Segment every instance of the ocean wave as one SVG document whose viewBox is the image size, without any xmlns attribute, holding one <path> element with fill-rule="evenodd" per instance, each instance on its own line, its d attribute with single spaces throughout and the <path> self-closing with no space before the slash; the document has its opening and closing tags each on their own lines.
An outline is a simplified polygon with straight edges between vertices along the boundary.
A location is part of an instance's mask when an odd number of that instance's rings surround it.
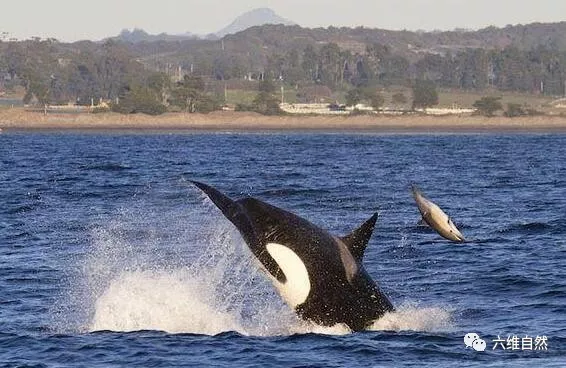
<svg viewBox="0 0 566 368">
<path fill-rule="evenodd" d="M 263 196 L 267 197 L 278 196 L 276 197 L 283 196 L 304 196 L 302 195 L 309 196 L 313 196 L 317 195 L 326 194 L 330 191 L 319 189 L 297 188 L 283 188 L 281 189 L 275 189 L 262 191 L 254 195 L 259 197 Z"/>
<path fill-rule="evenodd" d="M 420 307 L 413 303 L 407 303 L 399 307 L 393 312 L 387 313 L 382 317 L 373 323 L 369 330 L 376 331 L 408 331 L 431 332 L 446 332 L 451 331 L 454 327 L 452 313 L 449 309 L 442 307 Z"/>
<path fill-rule="evenodd" d="M 498 231 L 499 233 L 506 234 L 510 233 L 513 234 L 527 235 L 534 234 L 532 235 L 545 234 L 562 234 L 566 232 L 566 219 L 559 219 L 546 222 L 536 222 L 518 223 L 512 224 L 503 229 Z"/>
<path fill-rule="evenodd" d="M 97 164 L 93 164 L 81 165 L 80 168 L 85 170 L 102 171 L 107 171 L 111 172 L 116 171 L 122 171 L 131 169 L 131 167 L 124 164 L 116 163 L 95 163 Z"/>
</svg>

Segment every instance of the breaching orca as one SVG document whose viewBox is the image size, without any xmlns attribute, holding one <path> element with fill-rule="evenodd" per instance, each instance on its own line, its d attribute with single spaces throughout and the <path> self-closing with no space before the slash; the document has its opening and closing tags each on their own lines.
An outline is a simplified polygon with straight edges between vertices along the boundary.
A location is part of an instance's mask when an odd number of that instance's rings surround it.
<svg viewBox="0 0 566 368">
<path fill-rule="evenodd" d="M 446 213 L 444 213 L 440 207 L 431 201 L 424 197 L 421 191 L 414 185 L 412 185 L 411 190 L 423 220 L 441 236 L 449 240 L 457 242 L 462 242 L 466 240 Z"/>
<path fill-rule="evenodd" d="M 235 201 L 208 185 L 193 181 L 237 228 L 253 254 L 257 258 L 285 301 L 292 307 L 301 318 L 324 326 L 332 326 L 339 323 L 347 325 L 353 331 L 363 330 L 387 312 L 394 311 L 392 304 L 363 268 L 362 261 L 364 251 L 373 232 L 378 214 L 376 213 L 357 229 L 347 236 L 341 237 L 334 236 L 299 216 L 251 197 L 240 199 Z"/>
</svg>

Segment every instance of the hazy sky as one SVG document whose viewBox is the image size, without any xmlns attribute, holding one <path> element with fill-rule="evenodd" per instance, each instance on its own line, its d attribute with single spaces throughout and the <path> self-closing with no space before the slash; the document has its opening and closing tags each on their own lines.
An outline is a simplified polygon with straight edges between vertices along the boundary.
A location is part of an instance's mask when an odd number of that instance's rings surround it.
<svg viewBox="0 0 566 368">
<path fill-rule="evenodd" d="M 464 28 L 478 29 L 491 25 L 502 26 L 521 23 L 566 21 L 566 0 L 343 0 L 339 1 L 329 0 L 87 0 L 0 0 L 0 32 L 9 32 L 11 37 L 21 39 L 35 36 L 56 38 L 62 41 L 73 41 L 81 39 L 99 40 L 103 38 L 116 35 L 123 29 L 141 28 L 151 33 L 167 32 L 171 34 L 188 32 L 203 34 L 215 32 L 227 25 L 237 16 L 249 10 L 260 7 L 270 7 L 280 15 L 306 27 L 329 26 L 362 26 L 390 29 L 426 30 Z"/>
</svg>

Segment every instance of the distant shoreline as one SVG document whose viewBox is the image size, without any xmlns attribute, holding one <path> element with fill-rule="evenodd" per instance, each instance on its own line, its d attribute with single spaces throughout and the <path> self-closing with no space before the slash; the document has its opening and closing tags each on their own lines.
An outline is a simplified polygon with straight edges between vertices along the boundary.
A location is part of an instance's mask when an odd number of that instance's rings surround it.
<svg viewBox="0 0 566 368">
<path fill-rule="evenodd" d="M 489 118 L 477 116 L 371 116 L 366 115 L 356 116 L 295 116 L 291 115 L 281 116 L 265 116 L 254 113 L 221 111 L 207 114 L 168 113 L 157 116 L 138 114 L 124 115 L 113 113 L 88 114 L 84 113 L 74 114 L 50 113 L 46 115 L 36 112 L 25 111 L 21 108 L 0 109 L 0 127 L 4 132 L 13 131 L 42 130 L 123 130 L 146 131 L 240 131 L 244 132 L 265 131 L 362 132 L 387 133 L 531 133 L 566 133 L 566 116 L 540 116 L 513 118 L 499 117 Z"/>
</svg>

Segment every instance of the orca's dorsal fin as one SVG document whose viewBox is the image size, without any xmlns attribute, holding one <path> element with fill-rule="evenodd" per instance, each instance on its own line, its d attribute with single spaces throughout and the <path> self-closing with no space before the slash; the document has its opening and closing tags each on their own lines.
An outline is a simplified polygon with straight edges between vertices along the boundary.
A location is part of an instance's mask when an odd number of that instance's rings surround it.
<svg viewBox="0 0 566 368">
<path fill-rule="evenodd" d="M 342 240 L 347 246 L 354 257 L 357 261 L 361 261 L 363 257 L 365 250 L 373 232 L 378 216 L 377 211 L 374 215 L 365 222 L 358 228 L 353 231 L 348 235 L 341 238 Z"/>
</svg>

